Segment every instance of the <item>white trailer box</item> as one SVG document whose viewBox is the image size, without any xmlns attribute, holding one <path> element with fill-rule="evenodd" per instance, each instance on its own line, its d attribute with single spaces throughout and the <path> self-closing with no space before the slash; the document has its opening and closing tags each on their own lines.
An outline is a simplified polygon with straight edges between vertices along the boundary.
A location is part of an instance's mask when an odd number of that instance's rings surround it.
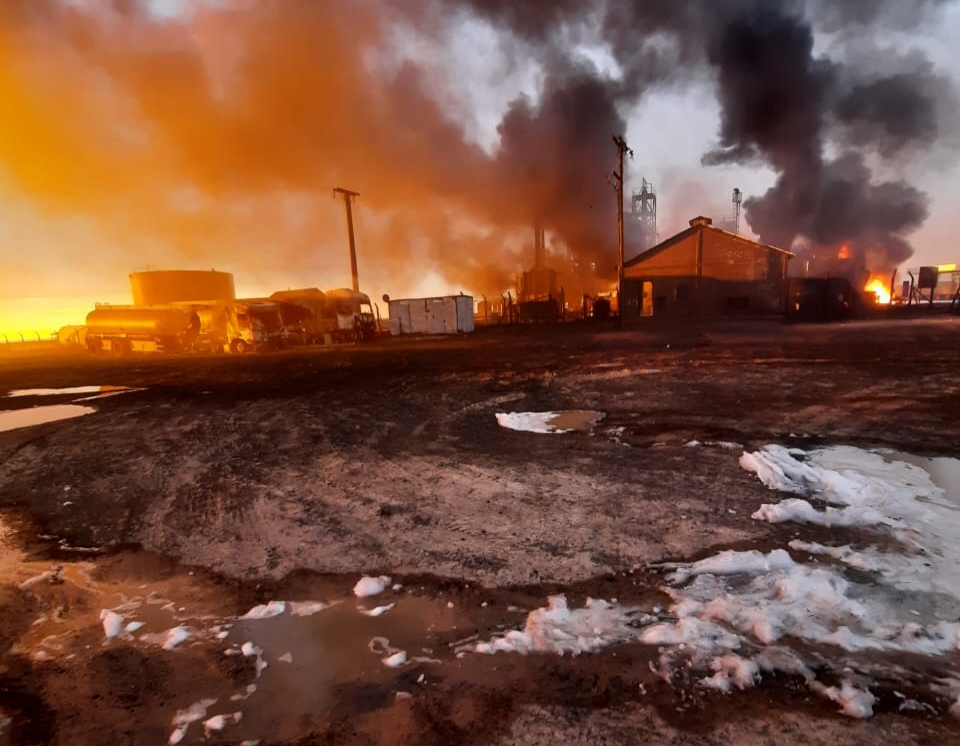
<svg viewBox="0 0 960 746">
<path fill-rule="evenodd" d="M 474 302 L 472 296 L 460 295 L 417 299 L 401 299 L 389 301 L 389 327 L 392 335 L 413 334 L 454 334 L 474 331 Z"/>
</svg>

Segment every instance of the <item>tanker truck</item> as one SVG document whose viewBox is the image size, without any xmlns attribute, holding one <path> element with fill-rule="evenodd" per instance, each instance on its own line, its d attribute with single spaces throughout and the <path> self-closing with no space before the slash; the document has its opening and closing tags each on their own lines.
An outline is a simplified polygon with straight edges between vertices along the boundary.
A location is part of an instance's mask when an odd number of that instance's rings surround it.
<svg viewBox="0 0 960 746">
<path fill-rule="evenodd" d="M 176 352 L 192 350 L 201 330 L 201 320 L 194 309 L 166 306 L 117 306 L 99 305 L 86 316 L 86 332 L 85 339 L 88 350 L 94 354 L 109 352 L 119 356 L 134 352 Z"/>
</svg>

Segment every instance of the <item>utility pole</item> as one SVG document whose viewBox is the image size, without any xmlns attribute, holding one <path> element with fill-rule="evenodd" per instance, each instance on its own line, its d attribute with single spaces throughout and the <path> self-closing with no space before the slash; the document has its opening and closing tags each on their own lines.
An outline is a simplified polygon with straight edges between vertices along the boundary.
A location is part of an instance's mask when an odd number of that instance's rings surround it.
<svg viewBox="0 0 960 746">
<path fill-rule="evenodd" d="M 359 193 L 338 187 L 333 190 L 335 199 L 338 193 L 343 196 L 345 204 L 348 234 L 352 280 L 352 287 L 355 292 L 359 292 L 358 270 L 352 214 L 352 203 L 353 199 L 359 196 Z"/>
<path fill-rule="evenodd" d="M 616 191 L 617 205 L 618 235 L 618 293 L 617 297 L 618 315 L 622 324 L 623 314 L 623 305 L 624 253 L 623 195 L 624 183 L 624 157 L 626 153 L 632 158 L 634 153 L 628 146 L 622 136 L 616 135 L 613 140 L 618 150 L 618 170 L 612 174 L 613 182 Z"/>
</svg>

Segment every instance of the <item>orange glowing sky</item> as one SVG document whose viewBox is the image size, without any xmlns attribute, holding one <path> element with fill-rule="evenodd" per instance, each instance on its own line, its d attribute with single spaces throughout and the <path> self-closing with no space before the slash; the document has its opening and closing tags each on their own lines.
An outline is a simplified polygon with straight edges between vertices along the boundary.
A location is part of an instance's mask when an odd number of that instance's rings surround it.
<svg viewBox="0 0 960 746">
<path fill-rule="evenodd" d="M 288 287 L 342 287 L 350 284 L 342 202 L 333 199 L 331 188 L 342 185 L 362 193 L 355 210 L 361 286 L 373 298 L 483 291 L 508 285 L 530 255 L 530 228 L 519 220 L 492 228 L 489 214 L 516 217 L 506 203 L 475 206 L 487 184 L 483 161 L 498 146 L 497 126 L 506 107 L 519 93 L 536 98 L 543 71 L 502 46 L 488 25 L 464 19 L 453 35 L 431 35 L 429 21 L 394 23 L 376 0 L 356 0 L 345 15 L 341 2 L 281 0 L 271 4 L 310 9 L 294 16 L 258 12 L 264 5 L 249 0 L 148 0 L 150 13 L 124 12 L 135 0 L 4 0 L 0 5 L 0 334 L 53 331 L 63 325 L 81 323 L 95 301 L 129 302 L 128 272 L 150 268 L 210 269 L 234 272 L 240 296 L 257 296 Z M 700 158 L 717 136 L 717 108 L 707 83 L 691 81 L 689 87 L 650 92 L 626 117 L 635 158 L 628 166 L 628 193 L 644 176 L 658 188 L 660 238 L 668 237 L 696 213 L 724 217 L 735 185 L 748 197 L 770 187 L 775 174 L 763 167 L 701 167 Z M 960 172 L 952 159 L 931 159 L 899 165 L 933 196 L 930 219 L 911 239 L 918 250 L 908 266 L 957 262 L 955 202 L 960 195 Z M 954 4 L 924 37 L 890 41 L 922 45 L 936 65 L 951 72 L 960 71 L 960 10 Z M 609 56 L 600 45 L 583 45 L 583 62 L 609 74 Z M 394 88 L 377 87 L 389 77 Z M 613 163 L 596 164 L 605 174 Z"/>
</svg>

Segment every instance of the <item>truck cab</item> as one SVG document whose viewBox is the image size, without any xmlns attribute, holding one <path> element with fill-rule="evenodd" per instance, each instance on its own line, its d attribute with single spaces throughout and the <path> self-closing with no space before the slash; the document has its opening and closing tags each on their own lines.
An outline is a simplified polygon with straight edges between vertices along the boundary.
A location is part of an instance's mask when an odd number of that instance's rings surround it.
<svg viewBox="0 0 960 746">
<path fill-rule="evenodd" d="M 377 323 L 372 303 L 368 295 L 348 289 L 336 289 L 326 292 L 327 313 L 336 321 L 336 328 L 334 334 L 336 341 L 362 341 L 374 338 L 377 333 Z"/>
</svg>

